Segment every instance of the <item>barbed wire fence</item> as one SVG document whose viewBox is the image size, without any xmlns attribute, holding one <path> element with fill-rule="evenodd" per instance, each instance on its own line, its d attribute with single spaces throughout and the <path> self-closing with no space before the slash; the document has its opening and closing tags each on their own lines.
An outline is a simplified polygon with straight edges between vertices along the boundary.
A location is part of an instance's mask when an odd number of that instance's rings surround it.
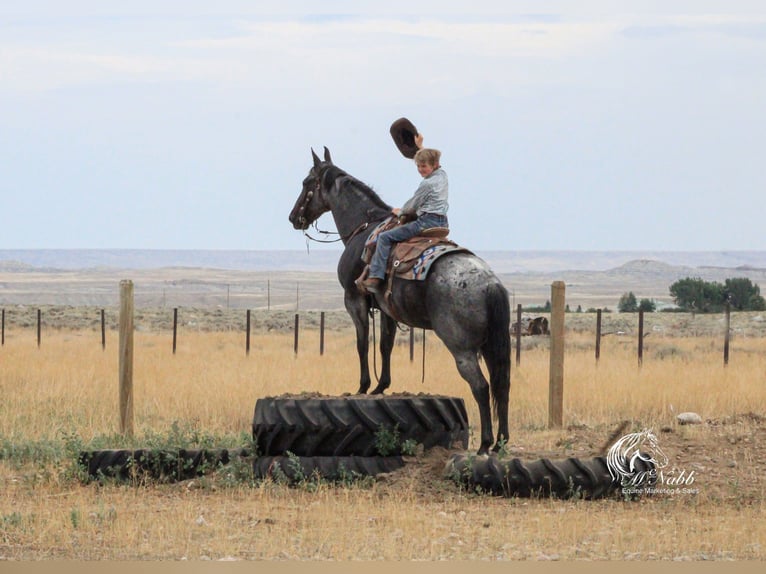
<svg viewBox="0 0 766 574">
<path fill-rule="evenodd" d="M 294 333 L 294 353 L 299 353 L 300 329 L 319 330 L 319 354 L 324 355 L 326 331 L 353 330 L 353 324 L 345 311 L 340 306 L 325 310 L 309 307 L 309 302 L 327 301 L 326 293 L 317 297 L 299 283 L 288 285 L 267 282 L 261 292 L 247 291 L 238 285 L 208 283 L 205 290 L 184 289 L 182 293 L 175 292 L 173 285 L 160 292 L 143 292 L 136 288 L 136 329 L 143 331 L 172 332 L 171 351 L 175 353 L 180 335 L 185 331 L 212 332 L 225 331 L 242 332 L 245 353 L 251 353 L 251 334 L 255 331 Z M 33 330 L 37 346 L 42 346 L 46 330 L 88 329 L 100 332 L 99 342 L 104 349 L 107 344 L 106 332 L 118 329 L 119 302 L 101 307 L 97 306 L 6 304 L 0 301 L 0 346 L 5 346 L 9 335 Z M 635 337 L 637 364 L 640 368 L 644 360 L 644 341 L 651 334 L 657 335 L 656 327 L 645 328 L 644 313 L 619 314 L 604 313 L 599 309 L 594 313 L 576 313 L 581 317 L 588 317 L 586 329 L 594 334 L 595 362 L 601 359 L 603 338 L 608 336 Z M 692 336 L 705 336 L 722 339 L 723 364 L 730 362 L 732 334 L 747 336 L 742 327 L 732 328 L 732 311 L 729 307 L 712 329 L 692 330 Z M 517 305 L 511 333 L 517 367 L 521 363 L 522 341 L 521 323 L 522 305 Z M 684 314 L 676 313 L 679 322 L 690 322 Z M 410 338 L 414 339 L 417 330 L 411 330 Z M 217 291 L 211 293 L 210 285 L 217 286 Z M 582 319 L 577 330 L 583 331 Z M 539 313 L 525 313 L 532 316 Z"/>
</svg>

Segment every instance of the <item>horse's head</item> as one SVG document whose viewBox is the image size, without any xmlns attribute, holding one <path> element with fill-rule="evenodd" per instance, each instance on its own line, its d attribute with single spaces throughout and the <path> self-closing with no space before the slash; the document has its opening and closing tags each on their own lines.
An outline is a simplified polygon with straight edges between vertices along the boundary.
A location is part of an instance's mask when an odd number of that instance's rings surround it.
<svg viewBox="0 0 766 574">
<path fill-rule="evenodd" d="M 333 165 L 329 150 L 325 146 L 324 151 L 324 161 L 320 160 L 312 148 L 313 166 L 303 181 L 302 190 L 289 216 L 289 220 L 295 229 L 305 230 L 324 213 L 331 209 L 326 197 L 326 190 L 323 180 L 329 167 Z"/>
</svg>

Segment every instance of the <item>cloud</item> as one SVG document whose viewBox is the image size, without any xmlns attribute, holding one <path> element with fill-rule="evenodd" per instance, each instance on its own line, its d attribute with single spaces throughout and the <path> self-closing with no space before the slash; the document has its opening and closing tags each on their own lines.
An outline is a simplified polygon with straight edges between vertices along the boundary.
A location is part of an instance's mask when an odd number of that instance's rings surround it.
<svg viewBox="0 0 766 574">
<path fill-rule="evenodd" d="M 369 95 L 380 94 L 380 98 L 396 97 L 402 87 L 388 88 L 391 77 L 399 77 L 416 92 L 431 83 L 436 90 L 459 89 L 461 84 L 477 82 L 478 76 L 503 76 L 491 67 L 501 62 L 526 58 L 560 58 L 602 43 L 612 34 L 613 24 L 560 22 L 556 18 L 526 17 L 511 21 L 465 21 L 431 18 L 371 18 L 343 15 L 274 20 L 232 19 L 225 32 L 219 30 L 215 36 L 200 36 L 196 24 L 180 28 L 169 23 L 165 29 L 155 21 L 145 30 L 139 18 L 109 24 L 114 37 L 94 32 L 89 21 L 79 33 L 56 42 L 56 34 L 45 34 L 45 28 L 37 29 L 38 41 L 0 40 L 0 77 L 5 90 L 18 93 L 109 82 L 149 82 L 198 81 L 220 85 L 246 86 L 264 93 L 273 92 L 266 83 L 300 90 L 302 81 L 311 81 L 314 88 L 327 89 L 341 77 L 368 86 Z M 435 81 L 447 67 L 454 71 L 443 81 Z M 464 74 L 465 82 L 456 82 L 456 75 Z"/>
<path fill-rule="evenodd" d="M 622 33 L 625 37 L 651 39 L 676 37 L 684 35 L 690 35 L 705 36 L 712 41 L 718 36 L 738 37 L 762 40 L 766 40 L 766 15 L 752 15 L 717 13 L 718 14 L 685 14 L 655 15 L 636 18 L 634 22 L 624 27 Z"/>
<path fill-rule="evenodd" d="M 241 74 L 228 76 L 227 81 L 254 87 L 255 82 L 275 82 L 270 86 L 261 84 L 257 92 L 310 92 L 315 100 L 354 98 L 354 94 L 364 96 L 370 102 L 426 102 L 435 97 L 457 98 L 484 89 L 504 91 L 504 86 L 533 83 L 543 78 L 534 64 L 574 58 L 602 47 L 617 30 L 616 23 L 559 22 L 545 19 L 499 22 L 438 19 L 336 18 L 338 19 L 242 22 L 240 33 L 226 38 L 205 38 L 181 41 L 175 45 L 190 52 L 201 53 L 241 70 Z"/>
<path fill-rule="evenodd" d="M 368 19 L 346 18 L 243 23 L 243 33 L 233 38 L 188 41 L 181 44 L 192 47 L 214 49 L 250 49 L 282 47 L 283 52 L 305 55 L 317 50 L 383 53 L 393 49 L 397 52 L 406 52 L 415 47 L 425 47 L 434 50 L 446 50 L 445 57 L 452 51 L 475 55 L 494 55 L 500 53 L 516 55 L 554 53 L 560 54 L 579 46 L 590 46 L 610 35 L 614 25 L 609 23 L 558 22 L 554 19 L 531 19 L 527 21 L 464 21 L 432 19 Z"/>
</svg>

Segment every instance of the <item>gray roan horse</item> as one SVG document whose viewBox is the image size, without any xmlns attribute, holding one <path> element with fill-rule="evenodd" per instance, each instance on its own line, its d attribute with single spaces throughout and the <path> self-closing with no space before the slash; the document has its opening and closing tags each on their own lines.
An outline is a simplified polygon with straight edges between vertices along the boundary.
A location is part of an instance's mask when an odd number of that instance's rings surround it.
<svg viewBox="0 0 766 574">
<path fill-rule="evenodd" d="M 487 454 L 493 441 L 492 417 L 490 407 L 490 393 L 498 422 L 497 451 L 508 438 L 508 414 L 510 383 L 510 308 L 507 290 L 483 260 L 468 252 L 447 253 L 434 262 L 425 281 L 394 280 L 391 299 L 398 321 L 415 328 L 432 329 L 453 355 L 460 375 L 468 382 L 479 409 L 481 432 L 480 454 Z M 338 278 L 345 291 L 344 303 L 355 325 L 361 374 L 358 393 L 367 393 L 371 382 L 368 361 L 369 333 L 369 310 L 375 304 L 382 310 L 380 347 L 382 359 L 380 382 L 371 393 L 380 394 L 391 385 L 390 360 L 397 324 L 386 301 L 376 295 L 376 301 L 359 292 L 354 282 L 363 270 L 362 251 L 367 238 L 374 225 L 392 214 L 392 209 L 372 189 L 333 164 L 329 151 L 325 146 L 323 162 L 312 150 L 313 164 L 289 218 L 294 228 L 304 231 L 324 213 L 331 210 L 340 237 L 345 246 L 338 265 Z M 479 354 L 484 358 L 490 377 L 489 384 L 479 366 Z"/>
</svg>

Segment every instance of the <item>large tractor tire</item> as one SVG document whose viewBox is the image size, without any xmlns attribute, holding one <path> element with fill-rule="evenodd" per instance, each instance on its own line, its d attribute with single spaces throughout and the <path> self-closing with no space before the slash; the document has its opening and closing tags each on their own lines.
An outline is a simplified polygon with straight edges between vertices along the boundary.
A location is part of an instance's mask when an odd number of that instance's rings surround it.
<svg viewBox="0 0 766 574">
<path fill-rule="evenodd" d="M 379 456 L 367 457 L 345 456 L 329 457 L 272 456 L 265 456 L 255 458 L 253 465 L 255 478 L 271 478 L 278 481 L 283 479 L 290 484 L 294 484 L 319 478 L 330 481 L 354 480 L 360 477 L 373 476 L 394 471 L 403 467 L 405 463 L 402 457 L 396 456 L 383 457 Z"/>
<path fill-rule="evenodd" d="M 165 482 L 190 479 L 213 471 L 237 457 L 246 456 L 247 452 L 243 449 L 232 450 L 218 449 L 189 450 L 184 449 L 140 449 L 136 450 L 101 450 L 80 452 L 79 465 L 90 478 L 111 478 L 126 480 L 135 477 L 146 477 Z"/>
<path fill-rule="evenodd" d="M 409 454 L 401 451 L 403 443 L 420 444 L 426 449 L 437 447 L 467 449 L 469 433 L 466 409 L 462 399 L 449 397 L 425 395 L 355 395 L 340 397 L 270 397 L 259 399 L 256 404 L 252 429 L 259 456 L 283 455 L 288 452 L 305 457 L 384 456 Z"/>
<path fill-rule="evenodd" d="M 446 466 L 445 471 L 446 476 L 465 486 L 481 492 L 508 497 L 544 497 L 596 499 L 616 493 L 620 488 L 620 482 L 612 479 L 604 457 L 597 457 L 587 460 L 572 458 L 559 460 L 541 459 L 529 463 L 516 458 L 509 460 L 501 460 L 496 456 L 482 456 L 476 457 L 459 454 L 451 457 Z M 642 466 L 640 470 L 649 471 L 653 468 L 650 463 L 639 461 Z"/>
</svg>

